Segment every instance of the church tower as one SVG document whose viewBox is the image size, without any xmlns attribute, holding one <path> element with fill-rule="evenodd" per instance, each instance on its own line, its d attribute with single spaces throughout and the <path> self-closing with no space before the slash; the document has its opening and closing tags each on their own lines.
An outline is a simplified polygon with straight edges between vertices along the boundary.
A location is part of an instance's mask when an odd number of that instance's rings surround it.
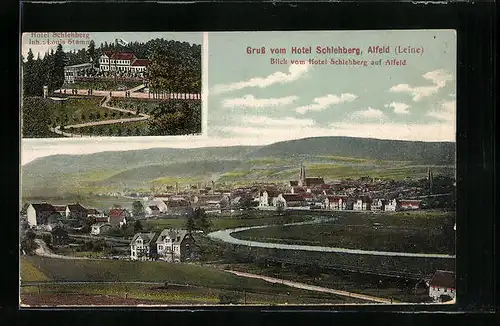
<svg viewBox="0 0 500 326">
<path fill-rule="evenodd" d="M 299 183 L 298 181 L 299 186 L 305 186 L 305 182 L 306 176 L 305 168 L 303 164 L 304 163 L 301 163 L 300 168 Z"/>
</svg>

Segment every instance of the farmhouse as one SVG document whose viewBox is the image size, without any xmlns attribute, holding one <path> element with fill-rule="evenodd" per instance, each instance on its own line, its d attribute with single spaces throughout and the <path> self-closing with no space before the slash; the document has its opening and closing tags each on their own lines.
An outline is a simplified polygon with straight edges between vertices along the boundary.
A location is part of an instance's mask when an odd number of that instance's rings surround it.
<svg viewBox="0 0 500 326">
<path fill-rule="evenodd" d="M 30 204 L 27 209 L 27 219 L 30 226 L 34 226 L 46 224 L 50 215 L 58 214 L 55 209 L 51 204 L 45 203 L 36 203 L 34 204 Z"/>
<path fill-rule="evenodd" d="M 437 270 L 429 283 L 429 295 L 433 300 L 437 301 L 441 301 L 441 296 L 444 295 L 448 296 L 453 299 L 456 295 L 455 288 L 455 276 L 453 272 L 449 271 Z"/>
<path fill-rule="evenodd" d="M 88 213 L 86 208 L 77 203 L 75 204 L 68 204 L 66 208 L 66 217 L 70 219 L 74 219 L 79 220 L 87 218 Z"/>
<path fill-rule="evenodd" d="M 143 73 L 146 69 L 150 62 L 146 59 L 138 59 L 133 53 L 125 52 L 119 52 L 105 51 L 99 59 L 99 70 L 103 72 L 114 71 L 138 72 Z"/>
<path fill-rule="evenodd" d="M 164 229 L 160 234 L 156 242 L 158 258 L 167 262 L 179 262 L 191 259 L 194 253 L 195 249 L 195 242 L 193 237 L 185 230 Z"/>
<path fill-rule="evenodd" d="M 273 200 L 273 206 L 274 206 L 278 208 L 288 209 L 292 208 L 297 209 L 302 209 L 307 206 L 305 206 L 305 201 L 301 195 L 297 194 L 281 194 Z"/>
<path fill-rule="evenodd" d="M 167 201 L 163 201 L 166 207 L 166 213 L 170 215 L 186 215 L 190 212 L 191 206 L 190 202 L 184 199 L 172 199 L 172 198 Z"/>
<path fill-rule="evenodd" d="M 154 241 L 155 233 L 136 233 L 130 243 L 131 253 L 131 260 L 145 260 L 152 259 L 156 254 L 156 247 Z"/>
<path fill-rule="evenodd" d="M 109 214 L 109 223 L 114 227 L 121 227 L 126 224 L 127 224 L 127 220 L 131 217 L 131 215 L 126 209 L 120 208 L 110 209 L 108 216 Z"/>
<path fill-rule="evenodd" d="M 343 210 L 345 201 L 348 198 L 345 196 L 327 196 L 324 201 L 325 207 L 325 209 L 330 210 Z"/>
</svg>

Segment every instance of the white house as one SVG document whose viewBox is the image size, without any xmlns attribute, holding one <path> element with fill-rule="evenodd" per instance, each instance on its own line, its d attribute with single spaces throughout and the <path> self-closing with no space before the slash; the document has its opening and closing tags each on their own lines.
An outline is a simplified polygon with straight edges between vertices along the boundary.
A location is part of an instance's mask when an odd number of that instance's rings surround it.
<svg viewBox="0 0 500 326">
<path fill-rule="evenodd" d="M 44 203 L 37 203 L 35 204 L 30 204 L 27 209 L 27 219 L 30 226 L 35 226 L 48 223 L 48 219 L 51 215 L 58 214 L 52 204 Z"/>
<path fill-rule="evenodd" d="M 155 233 L 136 233 L 130 243 L 131 253 L 131 260 L 146 260 L 151 259 L 157 249 L 153 240 L 155 237 Z"/>
<path fill-rule="evenodd" d="M 112 227 L 111 224 L 107 223 L 97 223 L 92 225 L 91 226 L 91 235 L 97 235 L 102 234 L 109 231 Z"/>
<path fill-rule="evenodd" d="M 325 209 L 330 210 L 342 210 L 344 209 L 344 205 L 343 204 L 344 200 L 342 197 L 336 196 L 327 196 L 324 201 L 325 207 Z"/>
<path fill-rule="evenodd" d="M 443 295 L 449 296 L 452 299 L 454 299 L 456 295 L 455 286 L 455 277 L 454 272 L 449 271 L 437 270 L 429 283 L 429 296 L 435 301 L 441 301 L 440 297 Z"/>
<path fill-rule="evenodd" d="M 397 205 L 397 201 L 396 199 L 392 199 L 387 202 L 384 208 L 385 211 L 396 211 Z"/>
<path fill-rule="evenodd" d="M 382 211 L 384 208 L 384 204 L 383 200 L 379 199 L 377 199 L 373 201 L 370 208 L 371 211 Z"/>
<path fill-rule="evenodd" d="M 363 201 L 361 199 L 357 199 L 354 203 L 353 206 L 353 210 L 355 211 L 359 211 L 363 210 Z"/>
<path fill-rule="evenodd" d="M 103 53 L 99 59 L 99 69 L 104 72 L 109 71 L 117 71 L 138 72 L 142 73 L 146 70 L 149 63 L 147 59 L 138 59 L 133 53 L 125 52 L 117 52 L 107 51 Z"/>
<path fill-rule="evenodd" d="M 146 216 L 150 217 L 154 217 L 159 215 L 160 213 L 160 209 L 155 205 L 150 205 L 145 208 L 145 210 Z"/>
<path fill-rule="evenodd" d="M 160 234 L 156 242 L 156 250 L 158 255 L 158 259 L 168 262 L 180 262 L 190 258 L 193 252 L 195 244 L 192 236 L 185 230 L 164 229 Z"/>
</svg>

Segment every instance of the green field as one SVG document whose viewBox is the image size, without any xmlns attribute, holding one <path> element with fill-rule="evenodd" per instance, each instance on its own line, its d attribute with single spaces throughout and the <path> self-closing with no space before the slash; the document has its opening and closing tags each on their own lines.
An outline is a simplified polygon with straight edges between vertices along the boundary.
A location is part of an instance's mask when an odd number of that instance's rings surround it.
<svg viewBox="0 0 500 326">
<path fill-rule="evenodd" d="M 94 294 L 105 294 L 122 296 L 126 293 L 132 298 L 148 299 L 170 303 L 217 303 L 219 294 L 223 292 L 232 292 L 245 293 L 247 297 L 247 303 L 283 303 L 287 302 L 306 303 L 339 303 L 354 302 L 350 299 L 329 294 L 317 293 L 288 287 L 283 285 L 272 284 L 261 280 L 239 277 L 214 268 L 187 264 L 170 264 L 162 262 L 142 262 L 91 260 L 68 260 L 37 257 L 21 257 L 21 264 L 29 266 L 21 275 L 22 280 L 37 281 L 55 280 L 60 281 L 106 281 L 123 282 L 132 281 L 155 282 L 162 284 L 167 282 L 171 285 L 165 289 L 158 289 L 158 285 L 144 284 L 138 285 L 122 284 L 44 285 L 40 287 L 23 287 L 23 293 Z M 35 273 L 38 277 L 26 277 Z M 48 279 L 41 277 L 42 273 L 47 275 Z"/>
<path fill-rule="evenodd" d="M 338 220 L 319 224 L 292 226 L 276 226 L 239 232 L 232 234 L 237 238 L 247 240 L 280 243 L 323 246 L 357 249 L 404 252 L 429 253 L 454 253 L 455 240 L 454 242 L 453 223 L 448 222 L 454 217 L 454 213 L 439 212 L 420 212 L 387 214 L 383 213 L 375 214 L 366 214 L 353 212 L 340 214 Z M 380 227 L 374 228 L 373 223 L 381 223 Z"/>
<path fill-rule="evenodd" d="M 269 224 L 279 224 L 283 223 L 284 219 L 282 216 L 269 216 L 269 213 L 265 216 L 259 217 L 258 216 L 252 217 L 250 212 L 246 214 L 248 215 L 228 217 L 219 217 L 215 215 L 210 215 L 211 226 L 210 231 L 250 226 L 255 226 Z M 158 231 L 167 228 L 174 228 L 185 227 L 186 223 L 186 219 L 182 218 L 171 218 L 169 219 L 165 219 L 147 220 L 143 222 L 143 225 L 146 230 Z M 293 215 L 287 218 L 287 223 L 306 221 L 311 219 L 311 216 L 305 215 Z M 255 215 L 261 212 L 255 211 Z"/>
</svg>

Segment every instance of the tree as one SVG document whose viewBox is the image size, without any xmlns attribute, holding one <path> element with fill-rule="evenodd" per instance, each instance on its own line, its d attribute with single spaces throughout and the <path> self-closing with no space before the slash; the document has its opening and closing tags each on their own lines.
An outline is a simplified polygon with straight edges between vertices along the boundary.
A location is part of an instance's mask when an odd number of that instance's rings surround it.
<svg viewBox="0 0 500 326">
<path fill-rule="evenodd" d="M 143 213 L 144 208 L 141 202 L 139 201 L 134 201 L 132 205 L 133 215 L 139 215 Z"/>
<path fill-rule="evenodd" d="M 140 232 L 144 229 L 143 228 L 142 224 L 140 220 L 136 220 L 134 224 L 134 231 L 136 232 Z"/>
<path fill-rule="evenodd" d="M 65 58 L 65 54 L 61 44 L 58 44 L 56 51 L 53 55 L 52 63 L 50 71 L 50 89 L 54 90 L 61 88 L 64 82 L 64 74 Z"/>
<path fill-rule="evenodd" d="M 189 215 L 186 222 L 186 231 L 187 229 L 188 233 L 192 233 L 193 230 L 195 230 L 196 226 L 192 215 Z"/>
<path fill-rule="evenodd" d="M 92 40 L 91 40 L 88 47 L 87 52 L 88 55 L 92 61 L 93 62 L 95 63 L 96 56 L 95 55 L 95 42 Z"/>
</svg>

